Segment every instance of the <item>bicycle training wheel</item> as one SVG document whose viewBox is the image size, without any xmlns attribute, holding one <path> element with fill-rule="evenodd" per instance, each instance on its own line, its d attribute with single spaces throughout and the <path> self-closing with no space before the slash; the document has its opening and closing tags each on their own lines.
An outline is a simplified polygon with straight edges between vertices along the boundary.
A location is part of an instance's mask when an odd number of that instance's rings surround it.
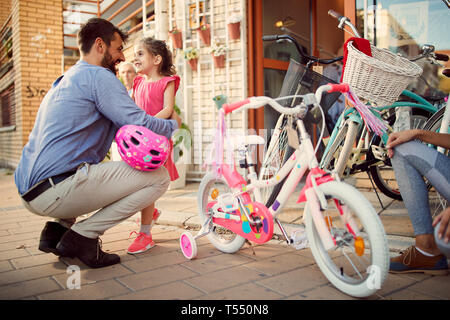
<svg viewBox="0 0 450 320">
<path fill-rule="evenodd" d="M 370 202 L 355 188 L 343 182 L 332 181 L 320 185 L 319 189 L 323 192 L 327 200 L 328 206 L 322 213 L 331 233 L 336 240 L 337 246 L 329 250 L 325 250 L 320 237 L 317 231 L 308 204 L 306 208 L 306 232 L 312 253 L 319 267 L 328 280 L 337 288 L 346 294 L 356 297 L 366 297 L 372 295 L 381 287 L 387 276 L 389 264 L 389 253 L 386 235 L 382 224 Z M 360 236 L 355 238 L 350 232 L 337 208 L 346 205 L 355 223 L 353 227 L 359 230 Z"/>
<path fill-rule="evenodd" d="M 214 202 L 218 195 L 222 195 L 231 191 L 225 179 L 223 178 L 216 178 L 214 172 L 209 172 L 202 179 L 199 187 L 198 196 L 198 206 L 201 223 L 203 224 L 209 219 L 208 210 L 208 203 Z M 223 227 L 211 222 L 212 224 L 210 233 L 207 236 L 210 242 L 219 250 L 225 253 L 233 253 L 239 250 L 243 245 L 246 239 L 238 235 Z"/>
</svg>

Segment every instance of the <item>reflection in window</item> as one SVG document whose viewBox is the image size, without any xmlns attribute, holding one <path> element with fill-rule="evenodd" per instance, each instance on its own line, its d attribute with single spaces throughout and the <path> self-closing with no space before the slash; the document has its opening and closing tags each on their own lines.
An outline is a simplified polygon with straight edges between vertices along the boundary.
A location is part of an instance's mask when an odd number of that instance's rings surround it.
<svg viewBox="0 0 450 320">
<path fill-rule="evenodd" d="M 422 46 L 426 44 L 433 44 L 438 51 L 450 53 L 450 38 L 446 31 L 450 30 L 450 10 L 442 0 L 423 0 L 419 1 L 403 0 L 368 0 L 367 24 L 368 28 L 367 38 L 379 48 L 386 48 L 393 52 L 408 57 L 413 57 L 419 54 Z M 424 59 L 416 62 L 424 69 L 423 75 L 407 88 L 425 97 L 441 97 L 450 91 L 450 80 L 441 75 L 442 68 L 431 64 Z M 363 35 L 364 25 L 364 0 L 356 0 L 357 28 Z"/>
</svg>

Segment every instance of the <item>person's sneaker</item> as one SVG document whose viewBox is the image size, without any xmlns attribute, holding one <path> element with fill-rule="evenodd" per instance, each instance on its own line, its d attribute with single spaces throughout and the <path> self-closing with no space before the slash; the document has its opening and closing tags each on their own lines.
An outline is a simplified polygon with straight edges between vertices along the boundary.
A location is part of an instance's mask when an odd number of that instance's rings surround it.
<svg viewBox="0 0 450 320">
<path fill-rule="evenodd" d="M 155 246 L 155 244 L 150 233 L 150 235 L 148 235 L 144 233 L 138 233 L 134 231 L 130 233 L 130 237 L 133 233 L 136 233 L 137 235 L 136 239 L 134 241 L 129 247 L 127 250 L 128 255 L 129 254 L 136 254 L 145 252 Z"/>
<path fill-rule="evenodd" d="M 60 255 L 56 249 L 56 246 L 63 236 L 69 229 L 56 222 L 48 221 L 45 226 L 41 233 L 40 238 L 38 249 L 41 251 L 48 253 L 52 253 L 56 255 Z"/>
<path fill-rule="evenodd" d="M 156 222 L 160 216 L 161 215 L 161 211 L 155 208 L 153 214 L 152 222 L 151 223 L 151 227 L 153 227 L 153 226 Z"/>
<path fill-rule="evenodd" d="M 403 252 L 398 256 L 390 259 L 390 273 L 422 273 L 436 275 L 448 275 L 448 265 L 446 257 L 444 255 L 432 256 L 432 257 L 424 255 L 415 248 L 415 246 L 411 246 Z"/>
</svg>

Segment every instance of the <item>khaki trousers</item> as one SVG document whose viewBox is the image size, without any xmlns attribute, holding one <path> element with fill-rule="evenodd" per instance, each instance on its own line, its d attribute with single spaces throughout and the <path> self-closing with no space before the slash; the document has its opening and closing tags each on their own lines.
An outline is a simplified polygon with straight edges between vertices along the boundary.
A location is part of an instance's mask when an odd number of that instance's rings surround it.
<svg viewBox="0 0 450 320">
<path fill-rule="evenodd" d="M 132 168 L 122 161 L 112 161 L 94 165 L 84 164 L 80 166 L 75 174 L 47 190 L 28 203 L 22 199 L 24 206 L 30 211 L 38 215 L 47 216 L 54 218 L 63 225 L 88 238 L 96 238 L 104 233 L 108 229 L 127 219 L 139 211 L 153 203 L 164 194 L 168 187 L 170 180 L 167 171 L 163 166 L 152 172 L 140 171 Z M 91 217 L 75 223 L 76 218 L 84 214 L 96 211 Z"/>
</svg>

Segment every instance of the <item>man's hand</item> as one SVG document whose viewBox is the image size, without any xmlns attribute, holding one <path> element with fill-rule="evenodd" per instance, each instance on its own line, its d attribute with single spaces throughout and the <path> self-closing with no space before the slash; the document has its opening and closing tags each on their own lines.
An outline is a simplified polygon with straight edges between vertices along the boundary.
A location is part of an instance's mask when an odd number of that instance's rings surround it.
<svg viewBox="0 0 450 320">
<path fill-rule="evenodd" d="M 173 111 L 171 116 L 170 119 L 175 120 L 176 120 L 178 124 L 178 128 L 181 128 L 182 119 L 179 116 L 175 111 Z"/>
</svg>

